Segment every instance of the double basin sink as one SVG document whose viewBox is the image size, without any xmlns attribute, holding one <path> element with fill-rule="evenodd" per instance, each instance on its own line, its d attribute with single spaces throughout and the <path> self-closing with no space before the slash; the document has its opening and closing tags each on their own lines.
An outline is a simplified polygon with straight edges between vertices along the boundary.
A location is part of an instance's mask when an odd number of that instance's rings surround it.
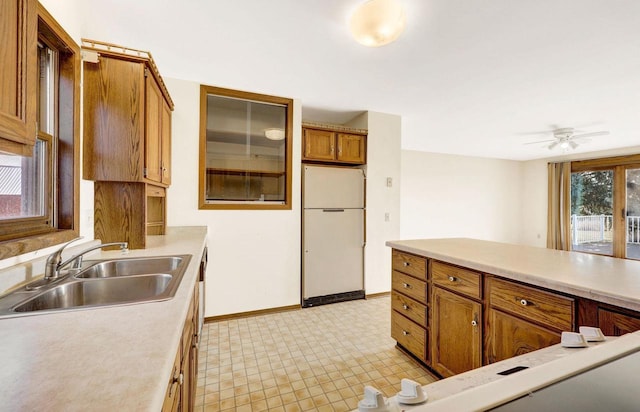
<svg viewBox="0 0 640 412">
<path fill-rule="evenodd" d="M 70 273 L 60 280 L 52 282 L 36 290 L 29 290 L 28 285 L 0 298 L 0 316 L 12 316 L 63 310 L 150 302 L 170 299 L 175 295 L 192 255 L 176 255 L 174 256 L 162 256 L 84 261 L 77 273 Z"/>
</svg>

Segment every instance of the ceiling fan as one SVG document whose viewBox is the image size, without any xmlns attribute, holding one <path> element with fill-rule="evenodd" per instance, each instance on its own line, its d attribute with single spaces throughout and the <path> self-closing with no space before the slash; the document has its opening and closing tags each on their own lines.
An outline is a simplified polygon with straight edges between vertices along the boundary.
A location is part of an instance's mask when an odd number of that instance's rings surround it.
<svg viewBox="0 0 640 412">
<path fill-rule="evenodd" d="M 547 148 L 551 150 L 558 146 L 564 150 L 573 149 L 577 148 L 579 144 L 583 144 L 589 142 L 593 137 L 609 135 L 609 131 L 603 131 L 584 133 L 578 131 L 573 128 L 557 128 L 546 133 L 553 133 L 553 139 L 544 140 L 526 143 L 524 144 L 533 144 L 548 143 Z"/>
</svg>

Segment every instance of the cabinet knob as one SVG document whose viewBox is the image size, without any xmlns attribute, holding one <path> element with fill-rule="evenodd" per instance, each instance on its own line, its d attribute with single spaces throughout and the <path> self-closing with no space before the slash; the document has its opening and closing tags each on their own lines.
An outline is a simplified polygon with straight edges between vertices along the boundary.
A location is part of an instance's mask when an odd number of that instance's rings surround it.
<svg viewBox="0 0 640 412">
<path fill-rule="evenodd" d="M 530 305 L 530 303 L 525 299 L 521 299 L 520 302 L 521 305 L 526 306 Z"/>
<path fill-rule="evenodd" d="M 403 283 L 403 287 L 406 289 L 410 289 L 413 287 L 409 284 L 405 283 Z"/>
<path fill-rule="evenodd" d="M 453 276 L 449 276 L 448 279 L 448 280 L 452 282 L 456 282 L 457 280 L 457 278 Z"/>
<path fill-rule="evenodd" d="M 402 333 L 404 336 L 408 336 L 410 333 L 407 331 L 403 330 Z"/>
<path fill-rule="evenodd" d="M 471 325 L 475 327 L 478 324 L 476 320 L 475 319 L 471 321 Z"/>
<path fill-rule="evenodd" d="M 410 264 L 409 262 L 403 262 L 403 266 L 407 267 L 411 265 Z"/>
<path fill-rule="evenodd" d="M 404 310 L 409 310 L 409 306 L 405 304 L 402 305 L 404 306 L 402 306 Z"/>
</svg>

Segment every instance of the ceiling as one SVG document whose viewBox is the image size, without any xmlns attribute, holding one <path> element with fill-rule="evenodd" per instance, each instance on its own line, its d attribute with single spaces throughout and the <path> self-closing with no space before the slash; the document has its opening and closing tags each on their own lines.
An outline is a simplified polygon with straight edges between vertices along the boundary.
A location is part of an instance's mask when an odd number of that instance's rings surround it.
<svg viewBox="0 0 640 412">
<path fill-rule="evenodd" d="M 151 51 L 163 75 L 217 86 L 300 99 L 305 120 L 341 123 L 366 110 L 402 115 L 402 149 L 518 160 L 546 158 L 563 152 L 525 143 L 550 138 L 551 134 L 530 134 L 558 127 L 573 127 L 588 132 L 608 130 L 611 135 L 595 138 L 575 151 L 584 152 L 640 145 L 640 1 L 632 0 L 401 0 L 407 10 L 407 29 L 397 42 L 378 48 L 366 48 L 353 41 L 348 31 L 348 17 L 361 0 L 77 0 L 84 37 Z"/>
</svg>

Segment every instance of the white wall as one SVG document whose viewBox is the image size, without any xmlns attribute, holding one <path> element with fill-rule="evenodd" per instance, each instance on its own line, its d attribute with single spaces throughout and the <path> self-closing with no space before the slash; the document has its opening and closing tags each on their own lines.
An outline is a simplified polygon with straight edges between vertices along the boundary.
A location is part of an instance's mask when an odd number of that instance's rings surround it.
<svg viewBox="0 0 640 412">
<path fill-rule="evenodd" d="M 384 243 L 389 240 L 398 239 L 400 235 L 400 182 L 401 178 L 400 167 L 401 116 L 368 111 L 366 115 L 366 127 L 368 131 L 367 143 L 366 190 L 366 232 L 367 242 L 365 250 L 365 288 L 367 294 L 390 291 L 391 279 L 391 255 L 390 250 Z M 387 178 L 391 178 L 392 186 L 387 186 Z M 385 220 L 385 213 L 389 213 L 389 221 Z"/>
<path fill-rule="evenodd" d="M 77 43 L 80 44 L 81 34 L 81 27 L 82 21 L 79 12 L 79 2 L 83 0 L 38 0 L 45 8 Z"/>
<path fill-rule="evenodd" d="M 175 105 L 172 120 L 172 183 L 167 193 L 167 222 L 169 226 L 200 225 L 208 226 L 209 263 L 207 272 L 206 317 L 300 304 L 300 227 L 301 223 L 300 178 L 301 107 L 299 101 L 294 101 L 293 131 L 293 153 L 292 210 L 283 211 L 219 210 L 198 210 L 199 98 L 199 83 L 168 78 L 164 78 Z"/>
<path fill-rule="evenodd" d="M 403 150 L 401 157 L 401 235 L 402 239 L 422 238 L 465 237 L 504 242 L 520 243 L 522 197 L 521 192 L 522 162 L 410 151 Z"/>
<path fill-rule="evenodd" d="M 535 160 L 522 163 L 522 174 L 520 182 L 522 202 L 520 232 L 520 243 L 531 246 L 546 247 L 547 227 L 547 211 L 548 183 L 547 160 Z"/>
</svg>

